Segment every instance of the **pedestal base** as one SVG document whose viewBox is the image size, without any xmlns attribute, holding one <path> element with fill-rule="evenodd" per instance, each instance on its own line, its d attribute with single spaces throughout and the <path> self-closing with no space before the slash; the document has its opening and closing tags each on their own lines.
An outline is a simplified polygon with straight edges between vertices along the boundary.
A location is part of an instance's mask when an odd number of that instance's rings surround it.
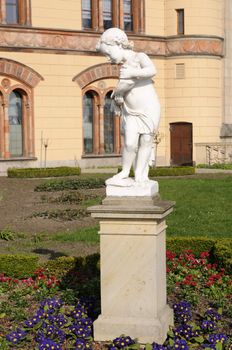
<svg viewBox="0 0 232 350">
<path fill-rule="evenodd" d="M 152 197 L 158 194 L 159 192 L 159 186 L 157 181 L 153 181 L 151 180 L 144 183 L 137 183 L 131 178 L 128 179 L 117 181 L 117 184 L 115 184 L 108 179 L 106 182 L 106 191 L 107 197 L 115 196 L 120 197 L 132 197 L 130 196 L 137 197 Z"/>
<path fill-rule="evenodd" d="M 167 304 L 158 317 L 153 319 L 145 318 L 133 318 L 105 317 L 101 314 L 99 317 L 94 323 L 94 340 L 99 341 L 111 341 L 117 337 L 123 334 L 128 335 L 132 338 L 137 338 L 139 343 L 143 344 L 156 342 L 162 345 L 167 336 L 167 334 L 170 325 L 173 325 L 173 311 Z"/>
<path fill-rule="evenodd" d="M 108 341 L 125 334 L 137 339 L 142 343 L 149 343 L 156 342 L 161 344 L 165 341 L 169 327 L 173 322 L 173 313 L 167 304 L 166 291 L 166 258 L 165 233 L 166 227 L 165 218 L 172 210 L 174 203 L 160 200 L 158 196 L 154 197 L 124 196 L 126 197 L 109 196 L 104 200 L 102 205 L 89 208 L 93 217 L 100 219 L 100 232 L 101 278 L 101 315 L 94 323 L 94 339 L 100 341 Z"/>
</svg>

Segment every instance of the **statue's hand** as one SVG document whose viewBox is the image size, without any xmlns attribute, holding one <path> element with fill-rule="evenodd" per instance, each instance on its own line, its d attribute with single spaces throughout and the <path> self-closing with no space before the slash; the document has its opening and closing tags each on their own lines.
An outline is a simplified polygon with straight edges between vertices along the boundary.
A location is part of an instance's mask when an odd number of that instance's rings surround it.
<svg viewBox="0 0 232 350">
<path fill-rule="evenodd" d="M 123 104 L 124 102 L 124 100 L 122 96 L 120 95 L 115 95 L 114 97 L 115 103 L 119 106 Z"/>
<path fill-rule="evenodd" d="M 120 76 L 119 74 L 120 79 L 127 79 L 136 78 L 138 74 L 138 70 L 137 68 L 122 66 L 120 70 Z"/>
</svg>

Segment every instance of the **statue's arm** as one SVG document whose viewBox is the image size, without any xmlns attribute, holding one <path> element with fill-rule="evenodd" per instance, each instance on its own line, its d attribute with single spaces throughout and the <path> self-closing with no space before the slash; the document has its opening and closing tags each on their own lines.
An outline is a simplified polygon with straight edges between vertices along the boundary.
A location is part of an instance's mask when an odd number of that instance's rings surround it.
<svg viewBox="0 0 232 350">
<path fill-rule="evenodd" d="M 123 79 L 138 79 L 151 78 L 156 75 L 157 71 L 155 66 L 148 56 L 146 54 L 142 53 L 138 53 L 137 56 L 138 61 L 140 66 L 138 67 L 124 67 L 123 65 L 120 71 L 120 78 Z"/>
</svg>

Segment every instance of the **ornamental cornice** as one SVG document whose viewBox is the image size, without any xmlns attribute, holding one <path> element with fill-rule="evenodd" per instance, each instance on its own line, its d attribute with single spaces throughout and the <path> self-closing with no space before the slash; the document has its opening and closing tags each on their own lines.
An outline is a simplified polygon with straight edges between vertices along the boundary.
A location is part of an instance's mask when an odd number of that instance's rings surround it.
<svg viewBox="0 0 232 350">
<path fill-rule="evenodd" d="M 3 25 L 0 29 L 0 51 L 9 50 L 32 51 L 54 52 L 78 54 L 80 53 L 97 54 L 95 48 L 101 33 L 77 31 L 57 30 L 34 28 L 9 28 Z M 130 39 L 134 41 L 134 47 L 136 51 L 143 51 L 152 56 L 159 56 L 168 57 L 184 55 L 206 55 L 224 57 L 223 38 L 214 36 L 188 36 L 160 37 L 141 35 L 130 35 Z"/>
</svg>

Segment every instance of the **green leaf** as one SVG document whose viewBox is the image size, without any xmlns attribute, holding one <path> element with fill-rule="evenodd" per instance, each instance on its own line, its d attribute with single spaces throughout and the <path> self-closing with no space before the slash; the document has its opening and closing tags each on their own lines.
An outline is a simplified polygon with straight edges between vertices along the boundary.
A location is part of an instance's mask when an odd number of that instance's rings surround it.
<svg viewBox="0 0 232 350">
<path fill-rule="evenodd" d="M 222 350 L 223 348 L 223 344 L 220 342 L 219 341 L 216 345 L 216 350 Z"/>
<path fill-rule="evenodd" d="M 200 343 L 200 344 L 204 342 L 204 340 L 203 336 L 199 336 L 195 338 L 194 338 L 196 342 Z"/>
<path fill-rule="evenodd" d="M 140 346 L 138 343 L 136 343 L 131 345 L 130 344 L 129 349 L 135 350 L 138 350 Z"/>
<path fill-rule="evenodd" d="M 175 337 L 174 336 L 174 332 L 171 330 L 169 331 L 168 331 L 167 335 L 171 338 Z"/>
<path fill-rule="evenodd" d="M 5 313 L 0 313 L 0 318 L 3 318 L 7 315 Z"/>
<path fill-rule="evenodd" d="M 145 345 L 145 350 L 152 350 L 152 345 L 148 343 Z"/>
</svg>

